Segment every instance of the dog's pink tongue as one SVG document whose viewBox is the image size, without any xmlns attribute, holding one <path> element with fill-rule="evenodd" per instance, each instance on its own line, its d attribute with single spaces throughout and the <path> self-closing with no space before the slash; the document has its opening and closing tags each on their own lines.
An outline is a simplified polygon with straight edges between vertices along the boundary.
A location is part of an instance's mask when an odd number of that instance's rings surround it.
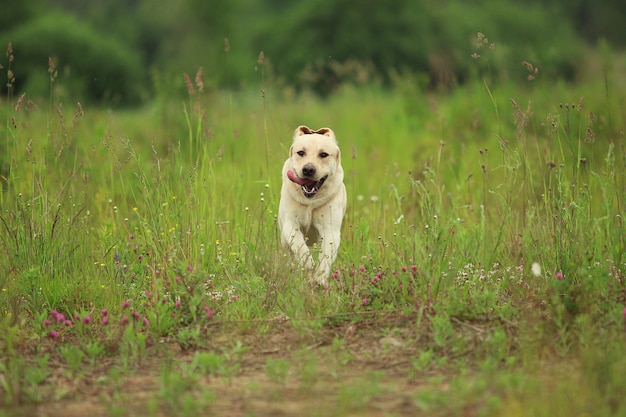
<svg viewBox="0 0 626 417">
<path fill-rule="evenodd" d="M 290 170 L 288 170 L 287 173 L 288 178 L 293 182 L 296 183 L 300 185 L 308 185 L 312 182 L 314 182 L 314 181 L 302 179 L 298 177 Z"/>
</svg>

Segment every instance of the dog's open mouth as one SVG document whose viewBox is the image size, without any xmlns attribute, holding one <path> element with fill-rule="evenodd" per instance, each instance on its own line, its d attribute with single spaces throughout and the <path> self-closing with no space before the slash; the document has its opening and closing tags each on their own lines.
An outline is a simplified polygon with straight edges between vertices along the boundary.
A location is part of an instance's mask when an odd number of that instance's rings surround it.
<svg viewBox="0 0 626 417">
<path fill-rule="evenodd" d="M 288 178 L 293 182 L 301 186 L 304 197 L 310 198 L 317 194 L 317 193 L 327 179 L 327 175 L 321 178 L 317 181 L 309 179 L 304 179 L 296 176 L 290 169 L 287 173 Z"/>
</svg>

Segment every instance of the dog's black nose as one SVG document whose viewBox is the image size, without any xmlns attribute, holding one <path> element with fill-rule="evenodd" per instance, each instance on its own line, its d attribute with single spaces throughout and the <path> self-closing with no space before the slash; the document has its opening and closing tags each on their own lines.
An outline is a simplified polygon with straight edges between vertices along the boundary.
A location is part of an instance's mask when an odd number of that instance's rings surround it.
<svg viewBox="0 0 626 417">
<path fill-rule="evenodd" d="M 307 164 L 303 166 L 302 170 L 302 174 L 307 177 L 311 177 L 315 175 L 316 171 L 316 169 L 314 165 L 312 164 Z"/>
</svg>

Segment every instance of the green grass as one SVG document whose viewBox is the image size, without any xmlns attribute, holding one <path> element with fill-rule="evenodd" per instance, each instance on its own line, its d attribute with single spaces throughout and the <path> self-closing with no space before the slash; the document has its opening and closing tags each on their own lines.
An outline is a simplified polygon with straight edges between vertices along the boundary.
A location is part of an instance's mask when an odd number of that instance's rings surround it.
<svg viewBox="0 0 626 417">
<path fill-rule="evenodd" d="M 211 410 L 256 416 L 276 412 L 303 415 L 618 415 L 626 412 L 625 347 L 626 258 L 624 114 L 620 106 L 626 94 L 619 81 L 597 77 L 574 86 L 533 81 L 526 86 L 492 85 L 478 80 L 447 94 L 424 93 L 403 79 L 391 90 L 346 87 L 325 101 L 303 93 L 297 97 L 264 85 L 264 93 L 197 93 L 184 103 L 162 98 L 141 109 L 112 112 L 57 103 L 48 110 L 17 107 L 15 98 L 3 101 L 1 115 L 6 122 L 0 132 L 0 278 L 1 296 L 0 415 L 60 415 L 68 401 L 85 411 L 109 415 L 196 415 Z M 282 164 L 287 155 L 293 129 L 300 124 L 333 127 L 340 143 L 349 201 L 334 277 L 328 290 L 311 288 L 280 246 L 276 222 Z"/>
</svg>

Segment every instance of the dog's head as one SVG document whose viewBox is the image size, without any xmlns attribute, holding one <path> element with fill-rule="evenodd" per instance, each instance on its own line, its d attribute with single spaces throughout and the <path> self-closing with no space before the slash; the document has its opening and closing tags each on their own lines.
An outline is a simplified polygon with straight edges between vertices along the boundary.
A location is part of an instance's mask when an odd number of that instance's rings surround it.
<svg viewBox="0 0 626 417">
<path fill-rule="evenodd" d="M 316 195 L 327 181 L 332 181 L 335 174 L 340 166 L 340 151 L 333 131 L 328 128 L 322 128 L 314 131 L 306 126 L 299 126 L 294 133 L 293 143 L 290 149 L 290 168 L 287 172 L 287 177 L 294 183 L 300 186 L 304 196 L 310 198 Z"/>
</svg>

